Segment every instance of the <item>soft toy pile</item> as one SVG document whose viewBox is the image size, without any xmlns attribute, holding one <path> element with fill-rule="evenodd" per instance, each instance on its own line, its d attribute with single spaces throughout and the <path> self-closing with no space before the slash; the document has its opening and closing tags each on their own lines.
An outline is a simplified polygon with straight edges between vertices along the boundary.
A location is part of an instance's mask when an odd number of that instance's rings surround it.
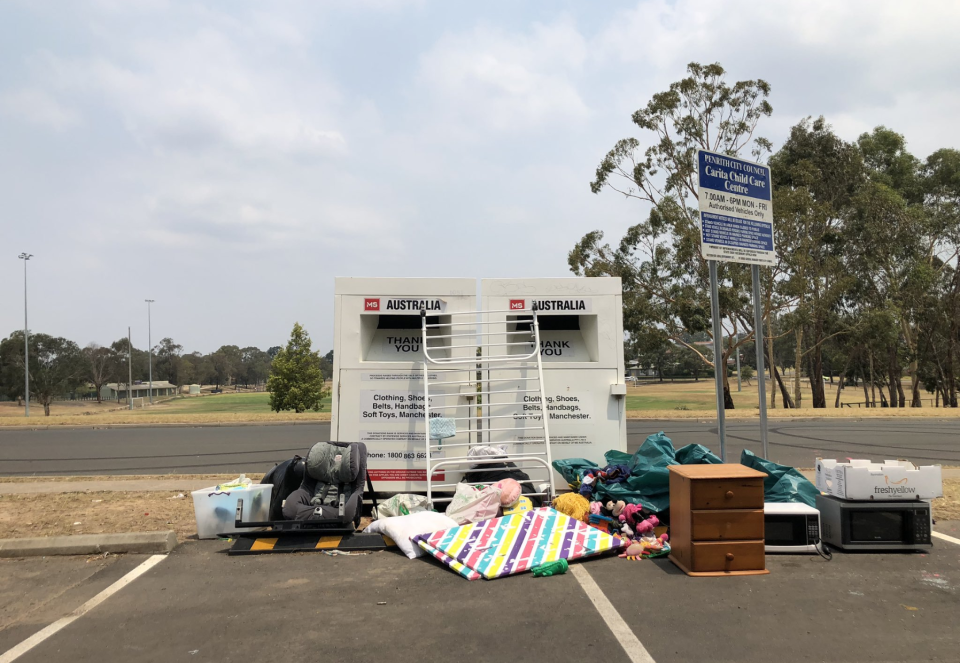
<svg viewBox="0 0 960 663">
<path fill-rule="evenodd" d="M 572 518 L 586 523 L 602 531 L 630 542 L 628 547 L 620 557 L 632 560 L 663 556 L 670 552 L 667 533 L 663 533 L 658 536 L 655 531 L 660 522 L 657 516 L 645 511 L 642 506 L 621 501 L 610 501 L 605 505 L 598 502 L 590 502 L 581 492 L 561 494 L 552 503 L 554 509 Z"/>
</svg>

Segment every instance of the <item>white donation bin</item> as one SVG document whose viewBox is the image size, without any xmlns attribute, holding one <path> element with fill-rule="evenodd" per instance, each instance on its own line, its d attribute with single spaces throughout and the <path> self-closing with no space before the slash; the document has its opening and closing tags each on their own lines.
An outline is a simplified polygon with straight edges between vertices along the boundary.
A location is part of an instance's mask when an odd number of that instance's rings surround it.
<svg viewBox="0 0 960 663">
<path fill-rule="evenodd" d="M 459 332 L 468 336 L 452 344 L 446 337 L 443 344 L 461 346 L 449 350 L 450 356 L 473 357 L 476 353 L 475 322 L 471 316 L 458 316 L 453 320 L 450 313 L 477 311 L 476 278 L 352 278 L 340 277 L 335 279 L 334 348 L 334 375 L 331 440 L 347 442 L 363 442 L 367 446 L 368 472 L 376 492 L 422 492 L 426 490 L 425 433 L 421 310 L 426 311 L 428 324 L 446 325 L 430 329 L 430 334 L 448 336 Z M 432 366 L 428 373 L 432 406 L 447 406 L 445 417 L 468 417 L 470 405 L 475 403 L 475 372 L 462 368 L 436 371 Z M 460 473 L 438 470 L 433 479 L 447 484 L 459 481 Z M 450 442 L 468 442 L 468 431 L 460 431 Z"/>
<path fill-rule="evenodd" d="M 584 278 L 482 279 L 481 284 L 482 308 L 490 320 L 507 320 L 507 332 L 529 329 L 532 308 L 536 306 L 540 335 L 544 389 L 549 415 L 548 423 L 553 460 L 580 456 L 604 465 L 604 452 L 611 449 L 626 452 L 625 386 L 624 375 L 624 338 L 622 316 L 622 287 L 620 278 Z M 518 379 L 514 401 L 523 400 L 526 417 L 517 417 L 512 424 L 519 430 L 517 439 L 542 437 L 538 429 L 523 433 L 523 427 L 538 427 L 542 411 L 539 396 L 523 393 L 523 382 Z M 533 348 L 506 346 L 511 353 L 522 354 Z M 540 442 L 532 442 L 528 451 L 533 453 Z M 495 399 L 489 406 L 496 415 Z M 515 373 L 499 377 L 514 377 Z"/>
</svg>

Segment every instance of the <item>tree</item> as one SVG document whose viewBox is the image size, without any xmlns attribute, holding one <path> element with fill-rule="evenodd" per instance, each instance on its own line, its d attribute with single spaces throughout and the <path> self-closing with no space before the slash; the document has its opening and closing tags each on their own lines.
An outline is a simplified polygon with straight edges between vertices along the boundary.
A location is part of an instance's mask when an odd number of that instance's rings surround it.
<svg viewBox="0 0 960 663">
<path fill-rule="evenodd" d="M 64 338 L 32 333 L 29 339 L 29 347 L 30 359 L 29 363 L 31 396 L 44 407 L 45 416 L 49 416 L 51 402 L 57 397 L 66 395 L 80 385 L 87 368 L 83 354 L 77 344 Z M 23 356 L 21 352 L 12 358 L 19 366 L 19 372 L 22 377 L 24 370 Z"/>
<path fill-rule="evenodd" d="M 167 337 L 161 340 L 158 345 L 154 347 L 155 361 L 154 373 L 158 380 L 166 380 L 171 382 L 179 387 L 183 382 L 180 374 L 181 364 L 181 357 L 183 349 L 182 345 L 177 344 L 171 338 Z"/>
<path fill-rule="evenodd" d="M 258 348 L 250 346 L 241 350 L 241 369 L 240 374 L 244 385 L 248 387 L 251 382 L 258 388 L 266 380 L 269 375 L 270 369 L 270 359 L 266 353 Z"/>
<path fill-rule="evenodd" d="M 794 397 L 798 407 L 800 402 L 800 369 L 806 358 L 814 408 L 827 407 L 823 381 L 823 344 L 831 335 L 830 320 L 854 280 L 845 263 L 845 247 L 843 233 L 857 193 L 866 179 L 864 164 L 857 146 L 844 142 L 833 133 L 823 118 L 812 121 L 807 118 L 792 128 L 789 138 L 770 161 L 774 190 L 774 212 L 778 220 L 778 250 L 783 257 L 784 277 L 779 284 L 782 295 L 794 305 L 791 314 L 783 319 L 793 329 L 795 337 L 795 360 Z"/>
<path fill-rule="evenodd" d="M 751 380 L 754 376 L 754 368 L 747 364 L 741 365 L 741 378 L 749 385 Z"/>
<path fill-rule="evenodd" d="M 267 383 L 267 389 L 270 393 L 270 406 L 273 411 L 292 410 L 299 413 L 309 410 L 319 411 L 322 399 L 327 396 L 321 371 L 319 353 L 311 351 L 311 341 L 308 334 L 299 323 L 295 323 L 286 347 L 280 350 L 274 358 L 272 364 L 272 373 Z"/>
<path fill-rule="evenodd" d="M 93 385 L 98 403 L 102 402 L 101 390 L 114 374 L 116 362 L 112 349 L 100 346 L 95 343 L 90 343 L 83 350 L 88 369 L 88 378 Z"/>
<path fill-rule="evenodd" d="M 16 331 L 0 343 L 0 390 L 11 400 L 16 400 L 19 405 L 23 403 L 25 382 L 23 357 L 24 343 L 23 331 Z"/>
<path fill-rule="evenodd" d="M 759 121 L 773 112 L 766 99 L 771 87 L 763 80 L 746 80 L 730 85 L 724 81 L 725 71 L 719 64 L 703 65 L 694 62 L 687 66 L 689 77 L 670 85 L 669 90 L 654 95 L 646 107 L 635 112 L 631 119 L 641 129 L 654 135 L 650 145 L 643 150 L 639 139 L 630 138 L 619 141 L 600 163 L 590 189 L 596 194 L 607 188 L 651 206 L 647 220 L 630 228 L 615 249 L 602 243 L 603 235 L 599 230 L 586 234 L 567 257 L 573 273 L 585 276 L 620 276 L 623 282 L 624 328 L 631 337 L 652 329 L 662 330 L 667 338 L 695 353 L 706 366 L 714 366 L 714 359 L 683 339 L 701 332 L 711 334 L 708 266 L 700 251 L 700 240 L 696 154 L 699 147 L 737 157 L 747 150 L 757 160 L 770 151 L 771 143 L 754 135 Z M 720 263 L 720 314 L 726 328 L 723 334 L 740 340 L 727 345 L 719 359 L 721 367 L 753 334 L 749 267 L 734 263 Z M 725 408 L 734 408 L 726 371 L 722 371 Z"/>
<path fill-rule="evenodd" d="M 217 386 L 224 385 L 229 385 L 240 373 L 242 369 L 242 354 L 240 348 L 235 345 L 226 345 L 220 347 L 217 351 L 210 356 L 215 374 L 215 378 Z"/>
</svg>

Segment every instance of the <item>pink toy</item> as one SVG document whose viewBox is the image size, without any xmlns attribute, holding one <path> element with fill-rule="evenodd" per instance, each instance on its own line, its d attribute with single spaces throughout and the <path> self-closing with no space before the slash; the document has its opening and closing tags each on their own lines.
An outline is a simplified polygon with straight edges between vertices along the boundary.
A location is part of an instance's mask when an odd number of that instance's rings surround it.
<svg viewBox="0 0 960 663">
<path fill-rule="evenodd" d="M 641 521 L 639 517 L 642 516 L 642 507 L 635 504 L 626 504 L 623 508 L 619 515 L 619 520 L 621 523 L 625 523 L 631 526 L 631 528 L 635 527 Z"/>
<path fill-rule="evenodd" d="M 522 492 L 519 482 L 511 478 L 506 478 L 493 485 L 501 490 L 500 502 L 503 507 L 510 507 L 514 505 L 518 502 Z"/>
<path fill-rule="evenodd" d="M 598 515 L 601 513 L 602 505 L 600 502 L 590 502 L 590 513 L 593 515 Z"/>
<path fill-rule="evenodd" d="M 651 515 L 650 517 L 640 522 L 639 523 L 636 528 L 636 532 L 641 535 L 649 532 L 653 532 L 655 528 L 659 523 L 658 519 L 655 515 Z"/>
</svg>

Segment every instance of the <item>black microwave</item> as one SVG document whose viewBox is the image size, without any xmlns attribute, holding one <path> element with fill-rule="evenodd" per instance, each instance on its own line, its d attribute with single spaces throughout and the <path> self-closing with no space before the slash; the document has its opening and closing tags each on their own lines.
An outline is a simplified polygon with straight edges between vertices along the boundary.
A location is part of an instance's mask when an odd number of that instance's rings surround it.
<svg viewBox="0 0 960 663">
<path fill-rule="evenodd" d="M 842 550 L 884 551 L 909 550 L 932 548 L 930 503 L 922 501 L 850 501 L 823 494 L 816 496 L 816 506 L 820 513 L 821 537 L 825 543 Z"/>
</svg>

